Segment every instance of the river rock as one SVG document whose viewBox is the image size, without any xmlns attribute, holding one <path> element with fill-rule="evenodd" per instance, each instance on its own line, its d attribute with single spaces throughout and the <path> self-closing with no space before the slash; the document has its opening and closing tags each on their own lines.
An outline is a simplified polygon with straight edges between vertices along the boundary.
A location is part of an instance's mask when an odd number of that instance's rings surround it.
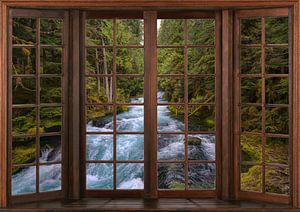
<svg viewBox="0 0 300 212">
<path fill-rule="evenodd" d="M 188 139 L 188 145 L 192 145 L 199 146 L 201 145 L 202 139 L 200 138 L 195 137 L 191 137 L 189 138 Z"/>
</svg>

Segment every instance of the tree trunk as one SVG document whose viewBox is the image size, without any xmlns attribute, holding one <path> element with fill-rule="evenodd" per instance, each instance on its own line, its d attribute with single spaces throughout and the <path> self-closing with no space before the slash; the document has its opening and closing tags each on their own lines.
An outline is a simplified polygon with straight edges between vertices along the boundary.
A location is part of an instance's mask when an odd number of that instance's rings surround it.
<svg viewBox="0 0 300 212">
<path fill-rule="evenodd" d="M 99 60 L 98 49 L 96 49 L 96 73 L 99 74 L 100 74 Z M 97 86 L 98 96 L 100 96 L 101 92 L 101 84 L 100 77 L 97 77 Z"/>
<path fill-rule="evenodd" d="M 105 81 L 106 95 L 108 99 L 109 102 L 111 102 L 112 98 L 112 89 L 109 88 L 109 82 L 108 77 L 105 77 Z M 102 48 L 103 58 L 103 62 L 104 74 L 108 75 L 106 74 L 108 74 L 108 70 L 106 56 L 106 49 L 104 48 Z M 104 45 L 104 41 L 102 37 L 101 39 L 102 41 L 102 45 Z"/>
</svg>

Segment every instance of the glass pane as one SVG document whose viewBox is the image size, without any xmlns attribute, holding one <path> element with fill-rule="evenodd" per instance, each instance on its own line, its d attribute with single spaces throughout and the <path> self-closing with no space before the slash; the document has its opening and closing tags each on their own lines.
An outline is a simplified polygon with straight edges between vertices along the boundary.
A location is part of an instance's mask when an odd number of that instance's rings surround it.
<svg viewBox="0 0 300 212">
<path fill-rule="evenodd" d="M 183 45 L 184 43 L 184 20 L 180 19 L 158 19 L 157 21 L 158 33 L 158 37 L 157 39 L 158 45 Z"/>
<path fill-rule="evenodd" d="M 34 44 L 36 41 L 36 19 L 32 18 L 13 18 L 13 43 L 16 44 Z"/>
<path fill-rule="evenodd" d="M 260 74 L 261 72 L 261 49 L 259 48 L 241 48 L 240 59 L 240 65 L 241 73 L 244 74 Z"/>
<path fill-rule="evenodd" d="M 158 48 L 157 51 L 157 68 L 158 74 L 183 74 L 184 72 L 184 49 L 182 48 Z"/>
<path fill-rule="evenodd" d="M 49 78 L 47 77 L 43 77 L 40 79 L 41 93 L 40 91 L 41 97 L 41 102 L 44 103 L 58 103 L 62 102 L 62 88 L 61 77 L 53 77 Z"/>
<path fill-rule="evenodd" d="M 113 189 L 113 164 L 109 163 L 89 163 L 91 164 L 87 164 L 86 173 L 86 188 L 89 189 Z"/>
<path fill-rule="evenodd" d="M 266 48 L 266 56 L 265 60 L 266 64 L 266 73 L 269 74 L 288 74 L 289 72 L 289 57 L 288 48 Z"/>
<path fill-rule="evenodd" d="M 56 19 L 52 18 L 54 19 L 40 19 L 40 38 L 41 44 L 54 45 L 61 45 L 62 43 L 62 37 L 63 31 L 62 33 L 63 25 L 63 20 L 61 19 Z"/>
<path fill-rule="evenodd" d="M 194 189 L 208 190 L 212 190 L 216 188 L 216 167 L 214 163 L 205 163 L 203 164 L 189 164 L 188 177 L 188 182 L 189 188 Z"/>
<path fill-rule="evenodd" d="M 288 17 L 266 17 L 266 43 L 271 44 L 287 44 L 288 42 L 288 27 L 289 29 L 288 21 Z"/>
<path fill-rule="evenodd" d="M 214 103 L 215 101 L 215 78 L 213 77 L 189 77 L 188 80 L 188 95 L 189 103 Z"/>
<path fill-rule="evenodd" d="M 117 37 L 117 44 L 124 45 L 143 45 L 144 43 L 144 21 L 141 19 L 124 19 L 122 20 L 117 20 L 117 27 L 116 31 Z"/>
<path fill-rule="evenodd" d="M 183 103 L 184 101 L 184 78 L 164 77 L 159 77 L 158 79 L 157 77 L 158 83 L 158 90 L 161 92 L 163 92 L 163 99 L 159 98 L 159 95 L 158 98 L 158 102 L 166 102 L 179 103 Z"/>
<path fill-rule="evenodd" d="M 195 134 L 192 134 L 188 135 L 188 159 L 191 160 L 207 160 L 214 161 L 215 159 L 215 136 L 213 135 Z"/>
<path fill-rule="evenodd" d="M 111 103 L 113 98 L 113 82 L 112 77 L 86 77 L 86 85 L 85 83 L 86 89 L 86 99 L 87 103 Z"/>
<path fill-rule="evenodd" d="M 136 102 L 141 103 L 145 100 L 141 97 L 143 97 L 144 91 L 144 78 L 142 77 L 117 77 L 117 90 L 116 92 L 117 102 L 123 103 Z"/>
<path fill-rule="evenodd" d="M 288 134 L 289 132 L 289 117 L 288 108 L 266 108 L 266 131 L 267 133 L 284 134 Z"/>
<path fill-rule="evenodd" d="M 178 134 L 159 134 L 158 137 L 158 146 L 157 159 L 160 160 L 184 160 L 185 152 L 184 137 L 183 133 L 182 135 Z"/>
<path fill-rule="evenodd" d="M 188 44 L 193 45 L 212 45 L 214 44 L 215 36 L 215 23 L 214 19 L 190 19 L 187 21 L 188 25 Z"/>
<path fill-rule="evenodd" d="M 40 73 L 43 74 L 61 74 L 62 72 L 62 49 L 60 48 L 41 48 L 40 68 Z"/>
<path fill-rule="evenodd" d="M 252 191 L 261 192 L 262 190 L 262 168 L 261 166 L 253 165 L 241 165 L 241 168 L 240 173 L 241 171 L 240 180 L 240 189 L 243 191 Z"/>
<path fill-rule="evenodd" d="M 12 164 L 25 164 L 34 163 L 36 159 L 36 138 L 34 137 L 30 137 L 28 138 L 13 138 L 12 145 Z"/>
<path fill-rule="evenodd" d="M 178 163 L 159 163 L 158 166 L 158 188 L 161 189 L 184 190 L 185 188 L 185 171 L 184 164 Z"/>
<path fill-rule="evenodd" d="M 183 132 L 184 130 L 184 106 L 182 105 L 178 106 L 174 105 L 170 105 L 168 106 L 158 106 L 157 109 L 157 130 L 160 132 Z"/>
<path fill-rule="evenodd" d="M 90 135 L 90 134 L 86 136 L 86 159 L 89 160 L 100 160 L 98 161 L 105 160 L 113 160 L 113 135 Z"/>
<path fill-rule="evenodd" d="M 111 106 L 98 105 L 96 106 L 90 106 L 86 107 L 86 131 L 89 132 L 112 132 L 113 130 L 113 107 Z"/>
<path fill-rule="evenodd" d="M 22 47 L 24 48 L 13 48 L 12 57 L 12 65 L 13 65 L 12 69 L 12 73 L 13 75 L 26 74 L 35 74 L 36 72 L 36 49 L 32 48 L 28 48 Z"/>
<path fill-rule="evenodd" d="M 289 139 L 287 138 L 281 138 L 267 137 L 266 144 L 266 162 L 269 163 L 276 163 L 289 165 Z"/>
<path fill-rule="evenodd" d="M 288 195 L 289 193 L 290 186 L 289 181 L 289 169 L 284 167 L 276 167 L 266 166 L 266 188 L 265 188 L 267 193 L 271 193 L 282 194 Z"/>
<path fill-rule="evenodd" d="M 189 49 L 188 50 L 188 74 L 214 74 L 215 72 L 215 50 L 212 48 L 191 48 Z"/>
<path fill-rule="evenodd" d="M 36 112 L 35 108 L 16 108 L 12 110 L 12 133 L 15 134 L 35 134 L 36 132 Z"/>
<path fill-rule="evenodd" d="M 42 133 L 47 132 L 45 133 L 52 132 L 59 132 L 61 131 L 62 123 L 62 108 L 60 107 L 44 107 L 40 109 L 40 133 Z"/>
<path fill-rule="evenodd" d="M 273 104 L 289 104 L 289 83 L 288 78 L 267 78 L 266 81 L 266 103 Z"/>
<path fill-rule="evenodd" d="M 255 18 L 251 19 L 241 19 L 241 43 L 244 44 L 260 44 L 261 42 L 261 19 L 259 18 Z"/>
<path fill-rule="evenodd" d="M 61 171 L 62 169 L 61 164 L 56 164 L 52 165 L 44 165 L 40 166 L 39 174 L 40 182 L 39 187 L 41 192 L 45 192 L 61 190 Z"/>
<path fill-rule="evenodd" d="M 188 130 L 191 131 L 214 131 L 215 129 L 215 106 L 195 105 L 190 105 L 188 111 L 189 109 L 188 116 Z"/>
<path fill-rule="evenodd" d="M 91 46 L 96 45 L 112 45 L 113 43 L 113 20 L 111 19 L 90 19 L 86 20 L 86 27 L 85 25 L 86 31 L 86 36 L 85 40 L 86 44 Z"/>
<path fill-rule="evenodd" d="M 245 107 L 241 107 L 241 128 L 243 132 L 261 132 L 262 126 L 262 114 L 261 107 L 249 106 L 250 107 L 246 106 Z"/>
<path fill-rule="evenodd" d="M 117 49 L 117 55 L 116 59 L 117 71 L 118 74 L 143 74 L 144 72 L 144 49 L 142 48 L 121 48 Z"/>
<path fill-rule="evenodd" d="M 128 163 L 130 164 L 122 163 L 118 163 L 116 169 L 117 167 L 117 180 L 116 185 L 117 183 L 117 189 L 144 189 L 144 164 L 140 163 Z"/>
<path fill-rule="evenodd" d="M 35 104 L 36 102 L 36 79 L 34 78 L 27 78 L 17 77 L 13 77 L 12 80 L 12 103 L 15 104 Z"/>
<path fill-rule="evenodd" d="M 261 103 L 262 93 L 262 82 L 260 78 L 241 78 L 241 102 L 244 103 Z"/>
<path fill-rule="evenodd" d="M 117 140 L 117 151 L 117 160 L 143 160 L 144 158 L 144 135 L 137 135 L 130 134 L 126 135 L 117 135 L 116 142 Z"/>
<path fill-rule="evenodd" d="M 39 159 L 41 163 L 53 162 L 57 162 L 61 161 L 62 148 L 61 143 L 61 136 L 44 136 L 40 138 L 40 157 Z"/>
<path fill-rule="evenodd" d="M 99 49 L 95 48 L 88 48 L 86 51 L 86 73 L 89 74 L 112 74 L 113 70 L 113 49 L 109 48 L 103 48 Z"/>
<path fill-rule="evenodd" d="M 17 167 L 12 169 L 12 195 L 18 195 L 34 193 L 36 192 L 36 168 L 35 166 L 31 166 L 29 167 Z"/>
<path fill-rule="evenodd" d="M 241 154 L 241 160 L 243 161 L 258 162 L 262 162 L 262 143 L 261 136 L 251 135 L 245 135 L 245 134 L 240 136 Z"/>
<path fill-rule="evenodd" d="M 119 106 L 118 108 L 117 115 L 116 120 L 117 118 L 117 131 L 120 132 L 143 132 L 144 130 L 144 106 Z"/>
</svg>

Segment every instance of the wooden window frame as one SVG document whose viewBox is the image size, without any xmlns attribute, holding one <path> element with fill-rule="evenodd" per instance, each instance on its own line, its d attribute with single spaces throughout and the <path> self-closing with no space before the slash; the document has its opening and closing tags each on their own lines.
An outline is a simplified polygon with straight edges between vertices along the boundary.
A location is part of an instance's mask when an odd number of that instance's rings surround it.
<svg viewBox="0 0 300 212">
<path fill-rule="evenodd" d="M 0 21 L 1 27 L 0 42 L 0 83 L 1 87 L 0 92 L 0 154 L 0 158 L 1 162 L 0 167 L 0 206 L 6 207 L 8 203 L 7 188 L 7 120 L 7 79 L 8 37 L 7 33 L 9 10 L 15 7 L 21 8 L 58 9 L 65 9 L 74 8 L 70 15 L 70 25 L 73 25 L 73 38 L 71 39 L 72 45 L 73 71 L 72 75 L 79 75 L 79 60 L 80 50 L 78 42 L 80 35 L 76 29 L 80 24 L 78 18 L 80 15 L 79 9 L 93 8 L 128 9 L 136 8 L 148 10 L 177 9 L 213 9 L 222 10 L 222 30 L 223 34 L 222 38 L 223 42 L 222 49 L 222 72 L 227 74 L 222 76 L 222 94 L 223 98 L 228 97 L 228 101 L 224 101 L 222 105 L 222 136 L 227 136 L 222 139 L 222 145 L 221 150 L 222 154 L 222 191 L 219 198 L 226 199 L 239 199 L 232 186 L 233 178 L 233 160 L 230 153 L 233 153 L 232 137 L 236 132 L 232 130 L 233 110 L 231 82 L 233 78 L 232 68 L 233 56 L 233 51 L 232 26 L 234 10 L 249 8 L 278 7 L 291 8 L 293 20 L 293 98 L 292 102 L 293 108 L 293 130 L 292 141 L 293 141 L 292 170 L 293 183 L 292 184 L 291 203 L 295 208 L 300 207 L 300 196 L 298 193 L 300 190 L 300 169 L 299 165 L 300 155 L 300 145 L 299 126 L 300 116 L 299 105 L 300 101 L 299 90 L 297 83 L 300 79 L 300 72 L 299 68 L 300 64 L 299 55 L 300 50 L 299 39 L 300 30 L 299 25 L 300 18 L 299 13 L 300 7 L 299 0 L 290 0 L 286 1 L 276 0 L 253 1 L 247 0 L 236 1 L 226 0 L 198 1 L 194 0 L 170 1 L 161 0 L 155 1 L 138 0 L 134 1 L 127 0 L 123 1 L 102 1 L 94 0 L 88 1 L 70 0 L 63 0 L 58 3 L 50 0 L 39 1 L 37 0 L 26 1 L 18 0 L 3 0 L 1 3 L 1 14 Z M 69 132 L 70 135 L 73 129 L 74 135 L 69 138 L 72 142 L 69 146 L 72 160 L 69 164 L 69 170 L 70 176 L 68 189 L 66 197 L 73 199 L 77 199 L 81 196 L 80 191 L 76 185 L 79 181 L 79 172 L 78 165 L 74 161 L 80 157 L 79 150 L 79 137 L 76 130 L 81 128 L 78 125 L 74 124 Z M 79 91 L 76 85 L 80 83 L 73 78 L 71 89 L 73 94 Z M 79 98 L 74 95 L 71 96 L 75 97 L 70 101 L 73 103 L 80 102 Z M 72 111 L 72 118 L 80 120 L 77 113 Z M 149 100 L 154 101 L 150 97 Z"/>
</svg>

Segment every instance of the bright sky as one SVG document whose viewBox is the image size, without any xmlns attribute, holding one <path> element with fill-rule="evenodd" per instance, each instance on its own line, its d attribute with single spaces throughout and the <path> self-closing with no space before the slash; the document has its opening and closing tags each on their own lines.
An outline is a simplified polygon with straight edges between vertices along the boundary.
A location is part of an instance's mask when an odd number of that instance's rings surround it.
<svg viewBox="0 0 300 212">
<path fill-rule="evenodd" d="M 157 32 L 159 30 L 161 23 L 161 19 L 158 19 L 157 22 Z"/>
</svg>

